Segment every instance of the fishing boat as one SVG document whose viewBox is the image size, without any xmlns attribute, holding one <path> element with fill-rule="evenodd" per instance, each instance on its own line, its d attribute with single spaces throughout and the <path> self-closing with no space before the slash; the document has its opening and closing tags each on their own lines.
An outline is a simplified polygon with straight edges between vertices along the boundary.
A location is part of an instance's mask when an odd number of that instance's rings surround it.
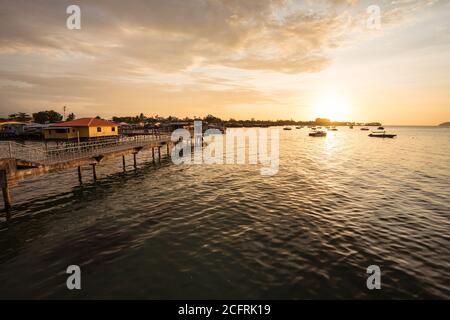
<svg viewBox="0 0 450 320">
<path fill-rule="evenodd" d="M 290 127 L 284 127 L 283 130 L 292 130 L 292 128 Z"/>
<path fill-rule="evenodd" d="M 350 124 L 349 129 L 353 129 L 354 128 L 352 124 L 351 126 Z"/>
<path fill-rule="evenodd" d="M 359 130 L 365 131 L 369 131 L 369 128 L 362 128 Z"/>
<path fill-rule="evenodd" d="M 320 130 L 318 131 L 311 132 L 310 131 L 309 136 L 316 137 L 324 137 L 328 134 L 326 133 L 328 132 Z"/>
<path fill-rule="evenodd" d="M 376 129 L 378 130 L 385 130 L 385 128 L 381 126 Z"/>
<path fill-rule="evenodd" d="M 333 131 L 338 131 L 338 129 L 334 126 L 332 126 L 330 130 Z"/>
<path fill-rule="evenodd" d="M 389 134 L 384 131 L 376 131 L 371 133 L 370 132 L 369 137 L 388 138 L 393 138 L 397 136 L 396 134 Z"/>
</svg>

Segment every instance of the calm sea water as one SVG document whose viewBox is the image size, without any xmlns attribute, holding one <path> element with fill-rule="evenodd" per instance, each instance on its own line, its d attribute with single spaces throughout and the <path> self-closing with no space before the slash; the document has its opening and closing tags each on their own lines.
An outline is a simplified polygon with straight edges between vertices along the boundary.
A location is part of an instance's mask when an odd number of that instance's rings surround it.
<svg viewBox="0 0 450 320">
<path fill-rule="evenodd" d="M 84 170 L 85 184 L 78 186 L 76 169 L 22 182 L 13 191 L 15 206 L 8 220 L 4 210 L 0 214 L 0 298 L 317 298 L 450 298 L 450 130 L 424 127 L 392 127 L 388 130 L 399 135 L 395 140 L 367 138 L 367 132 L 342 128 L 324 138 L 308 138 L 306 129 L 280 132 L 280 167 L 278 175 L 266 177 L 260 175 L 258 166 L 244 165 L 177 166 L 166 160 L 153 166 L 149 153 L 140 153 L 138 170 L 132 170 L 131 163 L 126 174 L 121 171 L 121 158 L 97 167 L 98 181 L 93 184 L 89 168 Z M 80 265 L 82 272 L 82 291 L 66 290 L 66 267 L 72 264 Z M 366 267 L 380 265 L 382 290 L 369 291 L 366 286 Z"/>
</svg>

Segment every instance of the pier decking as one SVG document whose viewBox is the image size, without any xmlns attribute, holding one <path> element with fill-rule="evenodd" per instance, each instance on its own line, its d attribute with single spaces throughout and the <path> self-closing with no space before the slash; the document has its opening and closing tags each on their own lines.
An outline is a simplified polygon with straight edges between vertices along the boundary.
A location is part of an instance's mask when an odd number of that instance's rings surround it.
<svg viewBox="0 0 450 320">
<path fill-rule="evenodd" d="M 99 139 L 91 141 L 67 143 L 50 147 L 38 147 L 21 144 L 14 142 L 0 141 L 0 185 L 2 190 L 5 208 L 10 208 L 12 204 L 12 200 L 10 190 L 17 182 L 24 179 L 43 175 L 49 173 L 68 169 L 78 167 L 78 177 L 80 184 L 82 181 L 81 170 L 81 166 L 86 165 L 91 165 L 94 179 L 96 179 L 96 172 L 95 167 L 103 161 L 107 159 L 115 158 L 121 156 L 124 170 L 125 170 L 125 155 L 133 154 L 134 165 L 136 168 L 136 154 L 143 150 L 152 150 L 152 160 L 155 161 L 155 149 L 159 150 L 157 153 L 159 160 L 161 156 L 161 147 L 166 146 L 168 154 L 172 143 L 169 134 L 162 134 L 160 135 L 147 135 L 128 137 L 124 137 L 109 139 Z"/>
</svg>

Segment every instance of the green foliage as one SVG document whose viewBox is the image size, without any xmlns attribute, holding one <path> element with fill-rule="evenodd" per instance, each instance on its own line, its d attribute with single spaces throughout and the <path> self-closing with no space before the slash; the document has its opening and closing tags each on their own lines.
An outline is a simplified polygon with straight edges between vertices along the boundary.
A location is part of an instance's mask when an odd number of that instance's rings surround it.
<svg viewBox="0 0 450 320">
<path fill-rule="evenodd" d="M 74 113 L 70 113 L 67 117 L 66 121 L 71 121 L 76 119 L 76 117 Z"/>
<path fill-rule="evenodd" d="M 51 123 L 58 122 L 62 121 L 63 117 L 61 114 L 53 110 L 50 110 L 46 111 L 40 111 L 36 113 L 33 113 L 33 116 L 34 122 L 43 124 L 47 123 Z"/>
</svg>

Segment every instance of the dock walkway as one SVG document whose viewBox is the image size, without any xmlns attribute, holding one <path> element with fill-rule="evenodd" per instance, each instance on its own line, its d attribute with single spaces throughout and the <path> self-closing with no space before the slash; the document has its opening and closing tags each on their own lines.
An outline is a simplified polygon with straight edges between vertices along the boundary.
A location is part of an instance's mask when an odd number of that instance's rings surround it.
<svg viewBox="0 0 450 320">
<path fill-rule="evenodd" d="M 157 156 L 161 159 L 161 148 L 165 145 L 169 154 L 171 143 L 170 134 L 159 134 L 157 135 L 140 135 L 129 137 L 105 138 L 84 142 L 73 142 L 49 147 L 45 146 L 39 147 L 28 145 L 10 141 L 0 141 L 0 185 L 2 190 L 5 208 L 10 208 L 12 203 L 10 189 L 13 186 L 20 180 L 62 170 L 78 167 L 78 178 L 80 183 L 82 183 L 81 171 L 81 166 L 86 165 L 92 165 L 94 181 L 96 178 L 95 166 L 105 159 L 110 159 L 122 156 L 123 167 L 125 171 L 125 156 L 129 154 L 133 154 L 134 160 L 134 165 L 136 168 L 136 154 L 145 149 L 152 149 L 152 158 L 155 162 L 155 149 L 157 149 Z"/>
</svg>

